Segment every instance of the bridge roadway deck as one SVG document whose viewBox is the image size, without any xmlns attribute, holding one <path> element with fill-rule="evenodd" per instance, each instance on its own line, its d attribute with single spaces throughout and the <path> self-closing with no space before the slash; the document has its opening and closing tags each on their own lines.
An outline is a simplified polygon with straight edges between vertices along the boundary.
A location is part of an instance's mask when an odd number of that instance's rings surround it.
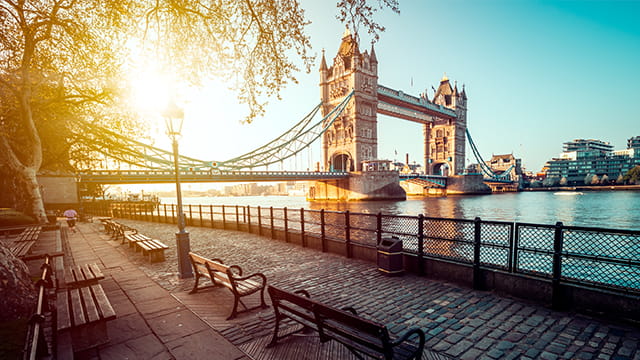
<svg viewBox="0 0 640 360">
<path fill-rule="evenodd" d="M 263 271 L 270 283 L 289 289 L 307 289 L 314 298 L 338 306 L 353 305 L 362 315 L 387 323 L 394 334 L 416 326 L 424 329 L 427 335 L 427 350 L 422 359 L 639 359 L 640 328 L 568 312 L 555 312 L 543 306 L 408 274 L 401 277 L 385 277 L 376 270 L 375 264 L 345 258 L 242 232 L 190 227 L 191 250 L 205 256 L 222 258 L 229 264 L 241 264 L 246 274 Z M 344 348 L 332 342 L 320 346 L 317 337 L 300 337 L 284 340 L 281 345 L 271 349 L 264 348 L 270 337 L 274 322 L 273 309 L 255 310 L 230 321 L 224 320 L 231 310 L 232 296 L 225 288 L 216 288 L 189 295 L 194 280 L 176 278 L 175 226 L 128 220 L 119 220 L 146 235 L 160 239 L 171 247 L 164 262 L 149 265 L 142 256 L 109 239 L 99 224 L 80 223 L 78 233 L 71 234 L 69 243 L 74 256 L 81 245 L 100 259 L 105 268 L 108 296 L 117 303 L 118 319 L 108 322 L 112 342 L 86 357 L 114 358 L 126 355 L 130 358 L 198 358 L 205 353 L 212 359 L 353 359 Z M 134 301 L 125 306 L 120 303 L 127 299 Z M 147 326 L 151 330 L 138 330 Z"/>
</svg>

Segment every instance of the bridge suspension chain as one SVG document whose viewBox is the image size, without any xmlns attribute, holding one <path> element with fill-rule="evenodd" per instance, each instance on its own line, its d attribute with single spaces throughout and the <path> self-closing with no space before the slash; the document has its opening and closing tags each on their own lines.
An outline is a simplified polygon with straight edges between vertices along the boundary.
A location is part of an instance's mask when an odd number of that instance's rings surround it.
<svg viewBox="0 0 640 360">
<path fill-rule="evenodd" d="M 473 153 L 476 160 L 479 164 L 482 171 L 485 175 L 492 179 L 500 181 L 511 180 L 510 174 L 515 165 L 511 165 L 508 169 L 501 174 L 495 173 L 486 163 L 481 156 L 477 147 L 472 138 L 468 129 L 466 129 L 466 135 L 471 147 Z"/>
<path fill-rule="evenodd" d="M 315 142 L 334 122 L 343 112 L 355 92 L 352 91 L 333 109 L 324 117 L 315 123 L 310 123 L 318 112 L 322 104 L 318 105 L 300 121 L 287 131 L 268 143 L 243 155 L 224 161 L 207 161 L 179 155 L 179 168 L 208 168 L 212 166 L 221 170 L 232 170 L 251 169 L 281 163 L 285 160 L 295 156 Z M 79 119 L 72 119 L 77 128 L 82 128 L 76 135 L 77 145 L 92 153 L 101 153 L 112 159 L 132 165 L 141 169 L 158 170 L 173 170 L 173 153 L 129 138 L 98 125 Z"/>
</svg>

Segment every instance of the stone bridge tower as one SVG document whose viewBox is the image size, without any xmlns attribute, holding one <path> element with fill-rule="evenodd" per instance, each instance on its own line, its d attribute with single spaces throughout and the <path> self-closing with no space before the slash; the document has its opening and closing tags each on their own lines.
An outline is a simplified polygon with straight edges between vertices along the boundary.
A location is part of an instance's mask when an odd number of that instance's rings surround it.
<svg viewBox="0 0 640 360">
<path fill-rule="evenodd" d="M 320 70 L 320 83 L 323 117 L 336 106 L 354 89 L 354 95 L 345 110 L 335 121 L 331 128 L 324 133 L 322 140 L 322 159 L 325 170 L 354 171 L 362 171 L 362 161 L 377 159 L 377 107 L 378 65 L 373 46 L 369 52 L 360 53 L 356 38 L 346 29 L 337 55 L 334 57 L 332 66 L 328 67 L 323 53 Z"/>
<path fill-rule="evenodd" d="M 433 103 L 454 110 L 456 115 L 455 119 L 447 119 L 434 117 L 433 122 L 423 125 L 425 149 L 425 165 L 426 173 L 432 175 L 442 175 L 447 176 L 464 174 L 465 166 L 465 152 L 467 120 L 467 97 L 464 88 L 459 92 L 456 84 L 452 87 L 446 74 L 442 79 L 432 101 Z"/>
</svg>

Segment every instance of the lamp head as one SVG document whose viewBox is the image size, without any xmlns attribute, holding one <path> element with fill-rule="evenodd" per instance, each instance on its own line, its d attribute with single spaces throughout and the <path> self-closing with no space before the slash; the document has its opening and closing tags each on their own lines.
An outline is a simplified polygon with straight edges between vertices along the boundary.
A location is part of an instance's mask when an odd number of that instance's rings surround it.
<svg viewBox="0 0 640 360">
<path fill-rule="evenodd" d="M 165 120 L 167 130 L 167 134 L 174 137 L 180 135 L 184 119 L 184 113 L 183 109 L 178 106 L 172 98 L 167 107 L 163 112 L 163 116 Z"/>
</svg>

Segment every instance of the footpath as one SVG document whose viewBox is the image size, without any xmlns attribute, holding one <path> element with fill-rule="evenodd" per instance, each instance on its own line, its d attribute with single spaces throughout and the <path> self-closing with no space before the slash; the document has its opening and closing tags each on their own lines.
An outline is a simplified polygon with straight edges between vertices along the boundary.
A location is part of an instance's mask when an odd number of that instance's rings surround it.
<svg viewBox="0 0 640 360">
<path fill-rule="evenodd" d="M 306 289 L 313 298 L 337 307 L 352 306 L 362 315 L 386 323 L 395 337 L 412 327 L 420 327 L 428 334 L 424 359 L 640 359 L 640 329 L 635 326 L 569 312 L 552 311 L 544 306 L 408 274 L 401 277 L 387 277 L 379 273 L 374 264 L 316 251 L 247 233 L 190 227 L 192 251 L 209 258 L 223 258 L 227 264 L 240 264 L 247 274 L 263 272 L 270 284 L 289 289 Z M 164 262 L 149 264 L 144 258 L 108 236 L 97 223 L 79 223 L 77 233 L 69 233 L 64 224 L 62 230 L 67 246 L 65 260 L 78 264 L 98 261 L 106 276 L 101 282 L 117 314 L 117 319 L 107 322 L 110 343 L 79 355 L 89 359 L 354 359 L 340 344 L 320 344 L 312 340 L 286 339 L 274 349 L 264 349 L 273 331 L 274 318 L 272 308 L 251 311 L 227 322 L 233 299 L 228 289 L 216 288 L 189 295 L 194 279 L 178 280 L 175 247 L 175 226 L 171 225 L 119 219 L 117 220 L 169 245 Z"/>
</svg>

